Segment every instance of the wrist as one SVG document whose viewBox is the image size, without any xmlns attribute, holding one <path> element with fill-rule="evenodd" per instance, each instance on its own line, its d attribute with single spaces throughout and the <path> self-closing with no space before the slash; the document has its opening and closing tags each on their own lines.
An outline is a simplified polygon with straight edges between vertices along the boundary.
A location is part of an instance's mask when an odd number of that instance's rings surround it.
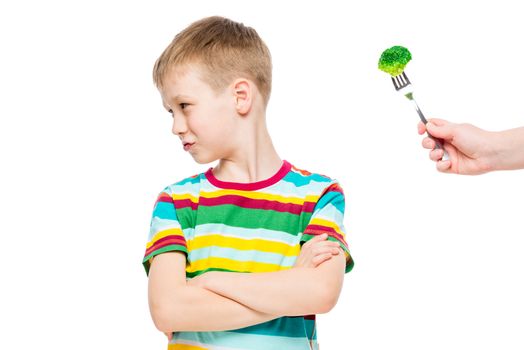
<svg viewBox="0 0 524 350">
<path fill-rule="evenodd" d="M 524 167 L 524 154 L 519 154 L 519 150 L 524 149 L 524 128 L 514 129 L 506 130 L 494 133 L 494 142 L 493 142 L 495 154 L 493 165 L 494 170 L 512 170 Z"/>
<path fill-rule="evenodd" d="M 489 138 L 486 144 L 491 146 L 490 157 L 488 157 L 488 163 L 489 171 L 493 171 L 502 170 L 504 167 L 504 161 L 508 146 L 507 145 L 505 140 L 505 136 L 503 130 L 498 132 L 489 132 Z"/>
</svg>

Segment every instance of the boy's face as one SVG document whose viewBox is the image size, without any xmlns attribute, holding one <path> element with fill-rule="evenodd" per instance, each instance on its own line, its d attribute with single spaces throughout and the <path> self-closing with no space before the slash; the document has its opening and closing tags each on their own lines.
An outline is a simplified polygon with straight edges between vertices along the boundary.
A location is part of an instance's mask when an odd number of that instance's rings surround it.
<svg viewBox="0 0 524 350">
<path fill-rule="evenodd" d="M 166 76 L 163 89 L 160 90 L 164 106 L 173 116 L 172 132 L 180 138 L 182 148 L 186 142 L 193 144 L 185 149 L 191 154 L 197 163 L 206 164 L 218 159 L 226 158 L 232 153 L 235 137 L 233 133 L 235 129 L 235 123 L 238 119 L 235 107 L 235 99 L 229 86 L 218 94 L 206 83 L 202 80 L 199 70 L 194 66 L 189 66 L 181 71 L 176 69 Z"/>
</svg>

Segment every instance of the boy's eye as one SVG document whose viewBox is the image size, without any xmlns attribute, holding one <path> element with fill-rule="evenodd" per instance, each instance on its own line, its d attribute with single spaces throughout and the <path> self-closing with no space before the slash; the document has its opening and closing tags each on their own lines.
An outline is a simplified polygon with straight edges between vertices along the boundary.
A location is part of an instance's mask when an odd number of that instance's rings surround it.
<svg viewBox="0 0 524 350">
<path fill-rule="evenodd" d="M 186 103 L 180 103 L 180 107 L 183 109 L 189 105 Z"/>
</svg>

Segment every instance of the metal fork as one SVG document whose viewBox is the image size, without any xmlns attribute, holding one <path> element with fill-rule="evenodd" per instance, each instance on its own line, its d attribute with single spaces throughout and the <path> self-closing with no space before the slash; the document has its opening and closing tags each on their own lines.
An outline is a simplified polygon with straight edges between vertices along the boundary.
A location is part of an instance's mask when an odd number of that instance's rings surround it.
<svg viewBox="0 0 524 350">
<path fill-rule="evenodd" d="M 409 100 L 413 102 L 415 108 L 421 120 L 425 124 L 427 124 L 427 121 L 420 109 L 413 96 L 413 87 L 404 71 L 402 74 L 391 78 L 396 90 L 406 96 Z M 449 156 L 446 150 L 443 149 L 442 143 L 439 139 L 435 138 L 427 132 L 428 137 L 435 141 L 435 149 L 441 149 L 444 151 L 443 155 L 442 160 L 449 160 Z"/>
</svg>

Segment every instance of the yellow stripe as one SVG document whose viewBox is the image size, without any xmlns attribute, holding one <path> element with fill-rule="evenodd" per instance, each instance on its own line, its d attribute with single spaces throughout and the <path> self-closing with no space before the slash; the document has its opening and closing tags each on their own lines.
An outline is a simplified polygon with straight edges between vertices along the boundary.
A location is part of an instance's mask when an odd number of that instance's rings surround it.
<svg viewBox="0 0 524 350">
<path fill-rule="evenodd" d="M 273 253 L 281 254 L 285 256 L 298 256 L 300 249 L 299 243 L 293 246 L 285 243 L 270 241 L 262 239 L 242 239 L 240 238 L 223 236 L 219 234 L 214 234 L 212 235 L 200 236 L 190 240 L 188 243 L 188 247 L 190 250 L 194 250 L 211 246 L 217 246 L 242 250 L 254 250 Z"/>
<path fill-rule="evenodd" d="M 312 195 L 308 195 L 304 198 L 292 197 L 285 197 L 281 195 L 271 194 L 259 192 L 252 191 L 232 190 L 217 190 L 219 191 L 205 192 L 201 192 L 201 197 L 210 198 L 215 198 L 227 195 L 236 195 L 252 199 L 262 199 L 274 201 L 277 201 L 281 203 L 289 203 L 302 205 L 305 201 L 312 202 L 316 202 L 320 196 Z"/>
<path fill-rule="evenodd" d="M 210 348 L 205 348 L 203 347 L 185 344 L 168 344 L 168 350 L 207 350 Z"/>
<path fill-rule="evenodd" d="M 331 221 L 319 218 L 313 218 L 310 222 L 309 224 L 314 225 L 319 225 L 329 227 L 334 229 L 335 231 L 343 236 L 345 235 L 343 233 L 337 224 Z"/>
<path fill-rule="evenodd" d="M 201 259 L 195 262 L 191 262 L 190 266 L 188 266 L 186 271 L 190 273 L 197 271 L 204 270 L 211 267 L 216 268 L 226 269 L 234 271 L 243 271 L 255 273 L 256 272 L 270 272 L 284 270 L 291 268 L 289 267 L 283 267 L 279 265 L 275 264 L 263 263 L 252 261 L 246 261 L 246 262 L 234 260 L 223 258 L 213 257 L 205 259 Z"/>
<path fill-rule="evenodd" d="M 196 204 L 198 203 L 198 198 L 188 193 L 183 193 L 185 194 L 172 194 L 172 199 L 175 200 L 184 200 L 188 199 L 192 202 Z"/>
<path fill-rule="evenodd" d="M 158 240 L 167 236 L 180 236 L 184 237 L 182 230 L 179 228 L 172 228 L 160 231 L 157 233 L 155 235 L 151 240 L 151 241 L 146 244 L 146 249 L 147 249 L 153 245 Z"/>
</svg>

